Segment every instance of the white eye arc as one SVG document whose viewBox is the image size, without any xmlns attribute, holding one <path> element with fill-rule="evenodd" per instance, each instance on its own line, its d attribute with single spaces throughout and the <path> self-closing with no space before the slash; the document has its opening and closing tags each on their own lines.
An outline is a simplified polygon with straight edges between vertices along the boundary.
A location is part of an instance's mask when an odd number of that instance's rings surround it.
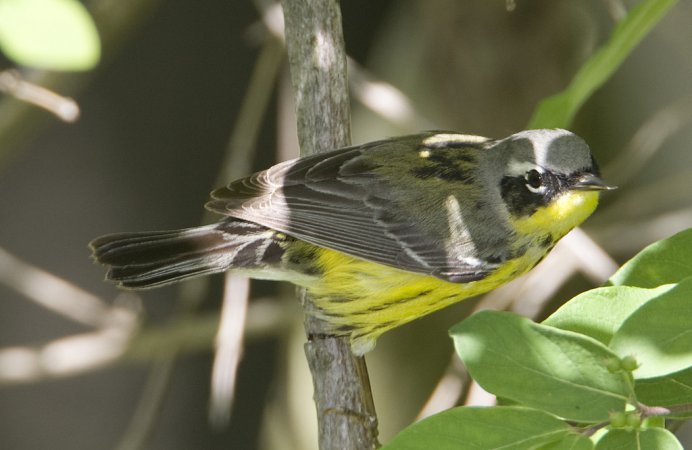
<svg viewBox="0 0 692 450">
<path fill-rule="evenodd" d="M 530 191 L 534 193 L 541 194 L 545 192 L 546 188 L 543 178 L 543 173 L 535 169 L 531 169 L 525 173 L 524 177 L 526 181 L 526 188 Z"/>
</svg>

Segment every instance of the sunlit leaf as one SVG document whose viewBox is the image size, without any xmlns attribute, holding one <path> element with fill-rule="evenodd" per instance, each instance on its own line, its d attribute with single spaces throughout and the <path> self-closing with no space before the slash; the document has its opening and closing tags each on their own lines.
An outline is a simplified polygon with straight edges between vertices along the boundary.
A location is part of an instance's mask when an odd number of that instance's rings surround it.
<svg viewBox="0 0 692 450">
<path fill-rule="evenodd" d="M 10 58 L 22 65 L 55 70 L 85 70 L 95 67 L 100 56 L 100 42 L 95 26 L 90 16 L 82 4 L 75 0 L 1 0 L 0 5 L 0 49 Z"/>
<path fill-rule="evenodd" d="M 667 430 L 660 428 L 649 428 L 629 431 L 621 429 L 610 430 L 600 439 L 596 445 L 595 450 L 683 450 L 682 446 L 675 436 Z"/>
<path fill-rule="evenodd" d="M 593 450 L 595 444 L 589 438 L 584 435 L 578 434 L 568 434 L 559 440 L 540 447 L 538 450 Z"/>
<path fill-rule="evenodd" d="M 566 423 L 546 413 L 522 407 L 461 407 L 448 410 L 427 418 L 408 427 L 398 434 L 391 442 L 384 446 L 382 450 L 456 450 L 466 448 L 489 449 L 511 448 L 517 450 L 537 448 L 542 445 L 562 439 L 574 433 Z"/>
<path fill-rule="evenodd" d="M 665 293 L 649 301 L 634 312 L 624 321 L 611 340 L 610 347 L 621 356 L 632 355 L 640 365 L 634 372 L 635 378 L 652 378 L 674 373 L 692 367 L 692 328 L 691 324 L 692 312 L 692 278 L 687 278 Z"/>
<path fill-rule="evenodd" d="M 605 362 L 618 357 L 601 343 L 591 338 L 575 333 L 537 324 L 525 318 L 511 313 L 495 311 L 481 311 L 453 327 L 450 331 L 457 351 L 473 378 L 486 390 L 498 396 L 505 397 L 531 407 L 543 410 L 567 419 L 583 422 L 594 422 L 606 420 L 609 412 L 624 409 L 628 388 L 621 374 L 610 373 Z"/>
<path fill-rule="evenodd" d="M 692 229 L 687 229 L 668 238 L 651 244 L 622 266 L 610 279 L 610 283 L 614 285 L 626 285 L 647 288 L 651 288 L 666 284 L 675 283 L 692 276 Z"/>
<path fill-rule="evenodd" d="M 653 289 L 647 289 L 624 286 L 612 286 L 594 289 L 584 292 L 567 302 L 542 323 L 546 325 L 587 335 L 607 345 L 616 331 L 627 318 L 644 303 L 672 289 L 675 285 L 668 285 Z"/>
</svg>

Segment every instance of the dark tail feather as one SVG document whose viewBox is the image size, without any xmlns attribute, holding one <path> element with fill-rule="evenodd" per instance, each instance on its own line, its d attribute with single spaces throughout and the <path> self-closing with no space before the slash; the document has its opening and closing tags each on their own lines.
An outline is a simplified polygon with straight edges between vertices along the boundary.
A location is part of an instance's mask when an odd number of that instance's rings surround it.
<svg viewBox="0 0 692 450">
<path fill-rule="evenodd" d="M 124 287 L 136 289 L 151 288 L 196 276 L 222 272 L 230 268 L 256 268 L 279 261 L 283 251 L 276 241 L 273 231 L 254 223 L 231 220 L 212 225 L 171 231 L 124 233 L 105 235 L 94 240 L 89 244 L 95 260 L 109 267 L 106 278 Z"/>
</svg>

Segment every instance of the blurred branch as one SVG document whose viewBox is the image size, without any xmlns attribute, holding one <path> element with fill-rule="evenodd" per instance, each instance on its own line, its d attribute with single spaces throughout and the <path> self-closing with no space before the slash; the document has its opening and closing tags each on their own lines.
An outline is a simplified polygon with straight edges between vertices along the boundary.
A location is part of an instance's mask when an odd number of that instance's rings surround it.
<svg viewBox="0 0 692 450">
<path fill-rule="evenodd" d="M 621 20 L 625 17 L 627 13 L 627 9 L 622 0 L 603 0 L 611 18 L 615 23 Z"/>
<path fill-rule="evenodd" d="M 604 170 L 608 175 L 607 177 L 609 181 L 621 186 L 630 182 L 639 173 L 661 148 L 664 142 L 673 135 L 692 123 L 692 95 L 677 100 L 656 111 L 642 124 L 623 150 Z"/>
<path fill-rule="evenodd" d="M 503 310 L 513 305 L 511 309 L 516 312 L 534 319 L 543 311 L 545 305 L 558 291 L 565 281 L 577 273 L 583 273 L 597 286 L 603 284 L 618 268 L 617 264 L 598 244 L 578 227 L 563 238 L 538 266 L 527 274 L 506 284 L 484 296 L 481 302 L 477 305 L 476 310 L 489 309 Z"/>
<path fill-rule="evenodd" d="M 422 116 L 409 97 L 398 88 L 387 82 L 377 78 L 351 58 L 347 56 L 347 69 L 349 86 L 352 97 L 360 102 L 364 106 L 396 126 L 404 130 L 429 129 L 437 128 L 432 120 Z M 255 0 L 262 15 L 262 21 L 267 30 L 284 44 L 284 23 L 279 4 L 271 0 Z"/>
<path fill-rule="evenodd" d="M 167 356 L 158 364 L 153 367 L 149 374 L 149 378 L 141 396 L 137 407 L 130 420 L 130 424 L 117 446 L 115 450 L 134 450 L 142 448 L 146 448 L 160 414 L 165 396 L 172 376 L 176 350 L 172 350 L 173 354 Z"/>
<path fill-rule="evenodd" d="M 454 407 L 463 393 L 465 388 L 471 380 L 460 359 L 453 351 L 447 368 L 428 399 L 416 418 L 416 421 L 420 420 L 448 409 Z"/>
<path fill-rule="evenodd" d="M 652 182 L 642 185 L 632 183 L 636 178 L 658 154 L 667 140 L 687 127 L 692 123 L 692 96 L 687 95 L 668 104 L 656 111 L 639 127 L 623 150 L 604 169 L 607 179 L 620 186 L 627 186 L 605 209 L 601 210 L 596 218 L 598 224 L 594 232 L 600 242 L 607 242 L 610 252 L 625 255 L 638 251 L 644 246 L 680 231 L 691 224 L 692 211 L 690 203 L 689 190 L 685 188 L 689 183 L 692 171 L 683 169 L 680 173 L 654 177 Z"/>
<path fill-rule="evenodd" d="M 570 254 L 570 258 L 574 259 L 576 263 L 576 269 L 583 274 L 596 286 L 600 286 L 606 282 L 619 267 L 618 263 L 600 246 L 586 233 L 580 228 L 576 228 L 562 240 L 562 246 L 566 248 Z"/>
<path fill-rule="evenodd" d="M 79 107 L 73 99 L 61 96 L 54 92 L 22 79 L 21 74 L 15 70 L 5 70 L 0 73 L 0 92 L 4 92 L 20 100 L 44 109 L 50 112 L 60 119 L 66 122 L 73 122 L 77 120 L 80 114 Z"/>
<path fill-rule="evenodd" d="M 404 130 L 435 129 L 436 127 L 430 119 L 423 117 L 413 103 L 402 91 L 391 84 L 377 79 L 370 73 L 349 57 L 348 64 L 349 81 L 353 97 L 359 101 L 366 107 L 386 120 Z"/>
<path fill-rule="evenodd" d="M 171 321 L 165 325 L 138 327 L 138 308 L 126 305 L 117 308 L 110 314 L 111 320 L 98 331 L 76 335 L 33 346 L 0 348 L 0 386 L 31 383 L 74 376 L 116 365 L 168 360 L 171 353 L 207 350 L 212 348 L 219 319 L 219 314 L 194 315 Z M 256 299 L 249 308 L 248 318 L 244 333 L 245 339 L 265 338 L 281 332 L 286 323 L 285 318 L 290 312 L 290 302 L 261 299 Z"/>
<path fill-rule="evenodd" d="M 631 219 L 612 222 L 608 225 L 600 226 L 595 234 L 597 235 L 599 240 L 603 242 L 608 242 L 608 247 L 610 251 L 617 254 L 630 255 L 640 250 L 645 246 L 688 228 L 692 222 L 692 207 L 687 206 L 664 213 L 646 216 L 640 220 Z M 683 183 L 683 179 L 688 183 L 692 176 L 692 172 L 688 172 L 685 177 L 681 177 L 677 180 Z M 648 194 L 645 199 L 640 200 L 641 205 L 645 204 Z M 662 188 L 658 194 L 668 194 Z M 683 184 L 674 185 L 678 190 Z"/>
<path fill-rule="evenodd" d="M 109 321 L 112 308 L 99 298 L 56 276 L 33 266 L 19 259 L 0 247 L 0 284 L 4 284 L 34 302 L 66 318 L 91 327 L 99 328 Z"/>
<path fill-rule="evenodd" d="M 299 142 L 302 156 L 350 145 L 350 116 L 346 60 L 339 6 L 337 0 L 283 0 L 287 51 L 295 100 Z M 377 421 L 364 358 L 352 354 L 349 336 L 330 336 L 329 325 L 313 316 L 314 305 L 308 295 L 304 295 L 305 325 L 308 338 L 305 350 L 312 375 L 315 392 L 314 397 L 317 410 L 320 449 L 374 448 L 379 446 L 377 439 Z"/>
<path fill-rule="evenodd" d="M 131 340 L 136 331 L 138 314 L 134 309 L 126 307 L 114 309 L 108 316 L 110 321 L 97 331 L 63 338 L 42 345 L 31 347 L 12 347 L 0 349 L 0 385 L 26 383 L 75 375 L 101 368 L 121 358 L 127 351 Z"/>
<path fill-rule="evenodd" d="M 522 278 L 520 284 L 513 289 L 513 294 L 517 300 L 513 304 L 511 310 L 535 320 L 545 311 L 547 302 L 556 294 L 569 279 L 577 273 L 582 273 L 592 281 L 594 286 L 601 286 L 617 270 L 618 266 L 609 255 L 578 227 L 561 240 L 543 262 Z"/>
<path fill-rule="evenodd" d="M 229 423 L 236 384 L 238 366 L 241 359 L 243 348 L 243 338 L 250 291 L 250 280 L 227 271 L 225 275 L 225 283 L 223 303 L 220 322 L 215 339 L 215 351 L 211 382 L 211 388 L 209 408 L 209 417 L 211 424 L 220 429 Z"/>
<path fill-rule="evenodd" d="M 626 193 L 609 204 L 607 209 L 599 213 L 597 218 L 599 226 L 606 223 L 621 223 L 625 221 L 644 221 L 648 219 L 656 220 L 655 215 L 663 214 L 670 210 L 674 210 L 690 205 L 690 194 L 687 188 L 692 177 L 692 170 L 686 169 L 674 174 L 669 173 L 662 177 L 658 177 L 652 182 L 642 186 L 634 186 L 622 191 Z"/>
</svg>

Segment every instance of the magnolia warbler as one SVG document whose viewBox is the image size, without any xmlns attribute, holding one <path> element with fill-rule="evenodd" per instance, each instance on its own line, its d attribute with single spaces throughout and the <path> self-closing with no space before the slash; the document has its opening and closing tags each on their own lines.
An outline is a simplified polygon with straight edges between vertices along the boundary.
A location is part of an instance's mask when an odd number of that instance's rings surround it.
<svg viewBox="0 0 692 450">
<path fill-rule="evenodd" d="M 527 272 L 541 260 L 560 238 L 588 217 L 598 205 L 598 191 L 612 189 L 600 179 L 598 169 L 587 144 L 571 132 L 559 129 L 523 131 L 499 140 L 444 131 L 436 131 L 387 139 L 286 161 L 213 191 L 206 208 L 227 217 L 215 224 L 182 230 L 113 234 L 100 237 L 90 243 L 95 260 L 110 267 L 106 278 L 121 286 L 134 289 L 151 288 L 195 276 L 233 270 L 252 278 L 288 281 L 308 289 L 318 309 L 314 313 L 328 322 L 336 335 L 350 334 L 353 352 L 361 355 L 372 349 L 377 338 L 386 331 L 461 300 L 487 292 Z"/>
</svg>

